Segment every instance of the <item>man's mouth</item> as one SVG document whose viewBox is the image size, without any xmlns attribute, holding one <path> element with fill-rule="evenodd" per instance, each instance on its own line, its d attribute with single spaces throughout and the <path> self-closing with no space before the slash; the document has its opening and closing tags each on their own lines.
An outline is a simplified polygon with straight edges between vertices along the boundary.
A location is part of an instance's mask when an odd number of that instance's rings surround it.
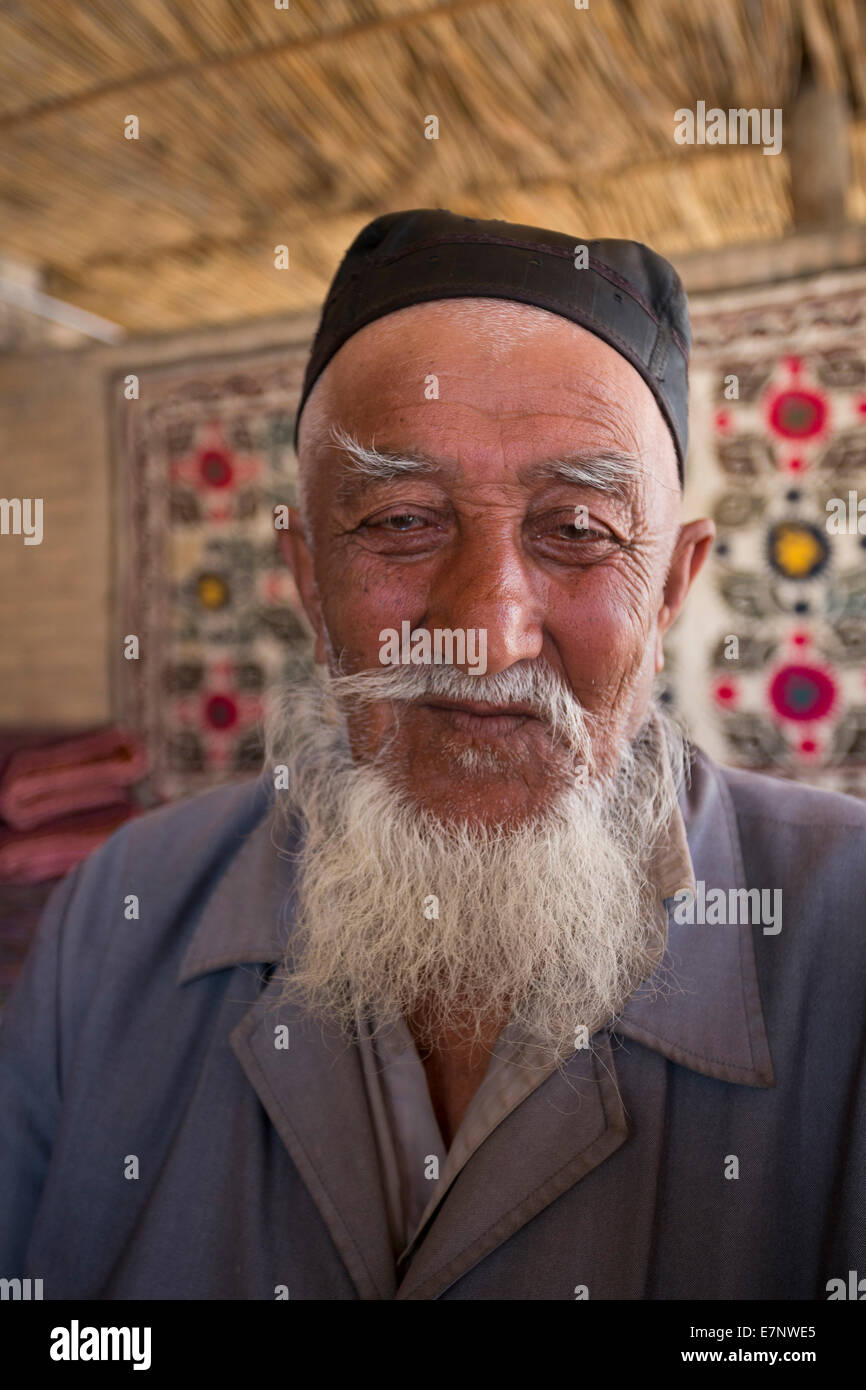
<svg viewBox="0 0 866 1390">
<path fill-rule="evenodd" d="M 489 738 L 512 733 L 530 720 L 537 720 L 537 716 L 529 705 L 517 702 L 500 704 L 474 701 L 458 701 L 438 697 L 421 702 L 422 707 L 434 710 L 455 729 Z"/>
</svg>

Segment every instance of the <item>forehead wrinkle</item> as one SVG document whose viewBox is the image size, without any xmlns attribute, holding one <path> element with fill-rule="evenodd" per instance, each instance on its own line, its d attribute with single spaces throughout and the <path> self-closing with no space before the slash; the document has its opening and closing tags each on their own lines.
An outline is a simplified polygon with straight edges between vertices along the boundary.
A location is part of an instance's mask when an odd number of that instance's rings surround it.
<svg viewBox="0 0 866 1390">
<path fill-rule="evenodd" d="M 634 376 L 640 384 L 639 396 L 631 408 L 624 408 L 621 393 L 616 384 L 603 376 L 593 377 L 585 371 L 575 380 L 569 378 L 568 365 L 564 364 L 559 386 L 567 400 L 560 414 L 575 423 L 601 429 L 609 439 L 609 448 L 614 452 L 630 452 L 640 456 L 644 451 L 646 442 L 639 437 L 662 415 L 648 388 L 633 368 L 621 358 L 627 370 L 629 382 Z"/>
</svg>

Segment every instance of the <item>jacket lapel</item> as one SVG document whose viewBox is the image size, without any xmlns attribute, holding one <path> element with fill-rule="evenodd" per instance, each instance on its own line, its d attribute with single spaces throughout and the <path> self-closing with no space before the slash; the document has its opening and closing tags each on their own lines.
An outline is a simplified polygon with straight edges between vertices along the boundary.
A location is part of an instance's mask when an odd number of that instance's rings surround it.
<svg viewBox="0 0 866 1390">
<path fill-rule="evenodd" d="M 677 1063 L 724 1081 L 761 1087 L 775 1086 L 758 985 L 753 932 L 759 929 L 747 922 L 720 925 L 682 924 L 670 918 L 667 949 L 656 976 L 633 995 L 616 1024 L 615 1032 L 642 1042 Z M 746 884 L 735 814 L 730 795 L 716 767 L 703 755 L 698 753 L 685 806 L 685 820 L 695 877 L 709 889 L 741 889 Z"/>
<path fill-rule="evenodd" d="M 232 1049 L 308 1189 L 362 1300 L 392 1299 L 397 1284 L 373 1128 L 367 1106 L 357 1047 L 328 1035 L 297 1008 L 279 1003 L 281 984 L 275 974 L 229 1037 Z M 206 905 L 179 972 L 179 984 L 211 971 L 241 965 L 270 966 L 283 959 L 293 917 L 292 836 L 285 841 L 285 853 L 276 849 L 268 810 L 269 795 L 261 782 L 256 790 L 256 820 Z M 275 1032 L 284 1024 L 289 1034 Z"/>
<path fill-rule="evenodd" d="M 391 1299 L 397 1287 L 377 1152 L 356 1047 L 328 1034 L 295 1008 L 278 1005 L 280 983 L 274 978 L 231 1036 L 231 1046 L 314 1200 L 362 1300 Z M 276 1028 L 288 1026 L 289 1049 L 275 1047 Z"/>
<path fill-rule="evenodd" d="M 563 1073 L 555 1072 L 511 1113 L 489 1136 L 458 1175 L 426 1229 L 418 1235 L 423 1241 L 397 1292 L 397 1300 L 429 1300 L 440 1296 L 451 1284 L 621 1146 L 629 1133 L 617 1086 L 609 1038 L 605 1031 L 592 1037 L 593 1048 L 575 1053 Z"/>
</svg>

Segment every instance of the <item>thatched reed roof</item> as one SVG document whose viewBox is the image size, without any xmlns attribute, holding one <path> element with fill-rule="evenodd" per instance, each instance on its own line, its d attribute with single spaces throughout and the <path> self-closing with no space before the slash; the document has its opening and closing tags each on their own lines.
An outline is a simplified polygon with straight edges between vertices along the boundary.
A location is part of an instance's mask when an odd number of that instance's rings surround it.
<svg viewBox="0 0 866 1390">
<path fill-rule="evenodd" d="M 710 107 L 791 107 L 805 56 L 818 84 L 845 93 L 851 111 L 848 219 L 866 223 L 866 6 L 858 0 L 591 0 L 585 11 L 566 0 L 294 0 L 283 11 L 267 0 L 30 0 L 0 13 L 0 135 L 5 173 L 0 191 L 0 252 L 42 266 L 46 291 L 141 333 L 314 308 L 351 237 L 373 215 L 402 207 L 433 206 L 561 228 L 579 235 L 636 236 L 670 255 L 782 235 L 792 224 L 787 154 L 763 157 L 760 148 L 679 146 L 673 140 L 673 111 L 704 99 Z M 274 270 L 274 246 L 289 246 L 290 270 Z M 424 139 L 425 116 L 439 116 L 439 140 Z M 140 140 L 124 139 L 126 116 L 139 117 Z"/>
</svg>

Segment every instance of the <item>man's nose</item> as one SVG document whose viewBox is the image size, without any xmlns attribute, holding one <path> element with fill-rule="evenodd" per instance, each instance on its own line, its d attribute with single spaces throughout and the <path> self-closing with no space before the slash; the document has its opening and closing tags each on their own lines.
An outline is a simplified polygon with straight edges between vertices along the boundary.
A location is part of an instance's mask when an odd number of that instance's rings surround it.
<svg viewBox="0 0 866 1390">
<path fill-rule="evenodd" d="M 537 580 L 515 542 L 508 537 L 475 536 L 460 543 L 457 553 L 451 552 L 432 583 L 424 625 L 428 628 L 475 630 L 486 633 L 486 674 L 494 674 L 522 660 L 533 660 L 540 655 L 543 643 L 543 622 Z"/>
</svg>

